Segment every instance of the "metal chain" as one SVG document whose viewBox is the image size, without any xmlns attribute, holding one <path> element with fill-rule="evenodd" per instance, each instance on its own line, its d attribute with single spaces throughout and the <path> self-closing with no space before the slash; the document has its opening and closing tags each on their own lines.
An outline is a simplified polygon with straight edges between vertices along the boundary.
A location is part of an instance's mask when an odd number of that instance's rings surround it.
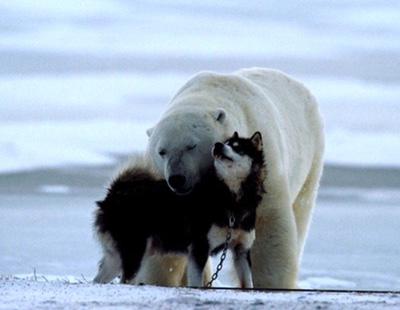
<svg viewBox="0 0 400 310">
<path fill-rule="evenodd" d="M 220 261 L 216 268 L 216 270 L 212 276 L 210 281 L 206 284 L 206 287 L 210 288 L 215 280 L 218 278 L 219 273 L 223 267 L 223 264 L 226 258 L 227 251 L 229 247 L 229 243 L 230 243 L 232 237 L 233 227 L 235 222 L 235 218 L 232 214 L 229 218 L 229 222 L 228 229 L 225 242 L 224 243 L 224 247 L 221 254 Z"/>
</svg>

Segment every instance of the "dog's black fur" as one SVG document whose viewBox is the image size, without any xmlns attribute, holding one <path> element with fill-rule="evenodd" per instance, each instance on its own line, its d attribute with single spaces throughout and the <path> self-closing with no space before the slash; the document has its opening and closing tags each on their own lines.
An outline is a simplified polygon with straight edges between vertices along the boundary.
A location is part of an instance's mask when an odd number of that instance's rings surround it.
<svg viewBox="0 0 400 310">
<path fill-rule="evenodd" d="M 231 146 L 237 141 L 241 148 L 234 151 L 243 152 L 250 155 L 253 160 L 253 165 L 250 176 L 242 183 L 242 195 L 238 196 L 229 189 L 226 184 L 217 178 L 213 168 L 193 190 L 190 194 L 182 196 L 174 194 L 169 188 L 165 180 L 157 180 L 150 173 L 139 168 L 132 168 L 125 171 L 112 183 L 105 200 L 97 202 L 99 208 L 96 213 L 95 227 L 99 233 L 110 233 L 121 259 L 122 267 L 122 277 L 121 282 L 126 283 L 131 281 L 139 270 L 142 258 L 146 248 L 148 238 L 152 238 L 152 246 L 162 253 L 188 253 L 189 245 L 193 256 L 201 271 L 203 270 L 209 255 L 214 254 L 220 250 L 221 246 L 211 249 L 207 238 L 207 234 L 213 224 L 222 227 L 227 227 L 230 213 L 234 215 L 236 220 L 234 228 L 250 231 L 255 228 L 256 209 L 261 199 L 261 195 L 263 191 L 261 175 L 264 168 L 264 161 L 262 151 L 256 150 L 249 139 L 238 138 L 237 134 L 226 142 Z"/>
</svg>

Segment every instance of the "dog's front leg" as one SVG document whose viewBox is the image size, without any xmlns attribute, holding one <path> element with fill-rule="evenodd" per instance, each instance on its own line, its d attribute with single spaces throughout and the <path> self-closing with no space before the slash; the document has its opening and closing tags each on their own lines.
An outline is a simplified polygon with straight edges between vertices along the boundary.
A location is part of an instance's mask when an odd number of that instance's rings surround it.
<svg viewBox="0 0 400 310">
<path fill-rule="evenodd" d="M 203 272 L 209 256 L 209 245 L 207 239 L 198 240 L 191 245 L 189 250 L 188 269 L 187 274 L 188 280 L 187 282 L 189 287 L 199 287 L 203 286 Z"/>
<path fill-rule="evenodd" d="M 235 268 L 237 272 L 240 283 L 241 288 L 253 288 L 253 281 L 252 277 L 251 266 L 250 249 L 248 248 L 246 249 L 239 245 L 235 248 L 234 255 L 234 262 Z"/>
</svg>

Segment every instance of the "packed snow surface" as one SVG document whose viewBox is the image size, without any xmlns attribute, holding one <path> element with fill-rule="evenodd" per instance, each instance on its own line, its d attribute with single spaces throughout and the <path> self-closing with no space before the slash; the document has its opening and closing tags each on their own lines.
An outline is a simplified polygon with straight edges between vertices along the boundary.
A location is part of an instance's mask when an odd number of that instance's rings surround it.
<svg viewBox="0 0 400 310">
<path fill-rule="evenodd" d="M 280 309 L 375 309 L 395 309 L 400 307 L 400 293 L 394 293 L 382 294 L 324 292 L 279 292 L 243 291 L 222 289 L 218 290 L 182 288 L 165 288 L 152 286 L 106 285 L 95 285 L 81 281 L 77 283 L 73 281 L 41 278 L 37 279 L 20 279 L 2 277 L 0 281 L 0 309 L 66 309 L 77 308 L 82 309 L 107 308 L 130 309 L 269 309 L 273 308 Z"/>
</svg>

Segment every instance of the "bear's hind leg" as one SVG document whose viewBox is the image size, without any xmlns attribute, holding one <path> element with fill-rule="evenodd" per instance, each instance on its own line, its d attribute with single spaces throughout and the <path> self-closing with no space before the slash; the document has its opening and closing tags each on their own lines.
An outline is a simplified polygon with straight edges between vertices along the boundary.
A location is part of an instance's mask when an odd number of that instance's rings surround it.
<svg viewBox="0 0 400 310">
<path fill-rule="evenodd" d="M 188 280 L 188 286 L 193 287 L 201 287 L 203 283 L 204 273 L 205 268 L 209 257 L 209 245 L 207 239 L 203 240 L 200 240 L 192 244 L 190 248 L 188 262 L 188 268 L 187 272 Z"/>
<path fill-rule="evenodd" d="M 109 251 L 104 254 L 104 255 L 102 259 L 100 260 L 99 265 L 98 272 L 96 276 L 93 280 L 94 283 L 108 283 L 110 282 L 121 273 L 121 261 L 119 256 L 118 253 Z"/>
<path fill-rule="evenodd" d="M 122 272 L 121 283 L 129 284 L 133 284 L 133 281 L 141 265 L 142 259 L 145 253 L 147 243 L 147 239 L 138 237 L 139 238 L 133 238 L 129 240 L 130 245 L 120 246 L 120 252 L 122 264 Z"/>
<path fill-rule="evenodd" d="M 297 196 L 293 205 L 293 209 L 295 217 L 297 230 L 298 249 L 298 253 L 299 261 L 301 260 L 303 250 L 309 227 L 309 225 L 312 215 L 313 209 L 315 205 L 317 196 L 320 179 L 322 172 L 322 159 L 312 166 L 311 170 L 306 180 L 303 185 L 301 190 Z"/>
</svg>

